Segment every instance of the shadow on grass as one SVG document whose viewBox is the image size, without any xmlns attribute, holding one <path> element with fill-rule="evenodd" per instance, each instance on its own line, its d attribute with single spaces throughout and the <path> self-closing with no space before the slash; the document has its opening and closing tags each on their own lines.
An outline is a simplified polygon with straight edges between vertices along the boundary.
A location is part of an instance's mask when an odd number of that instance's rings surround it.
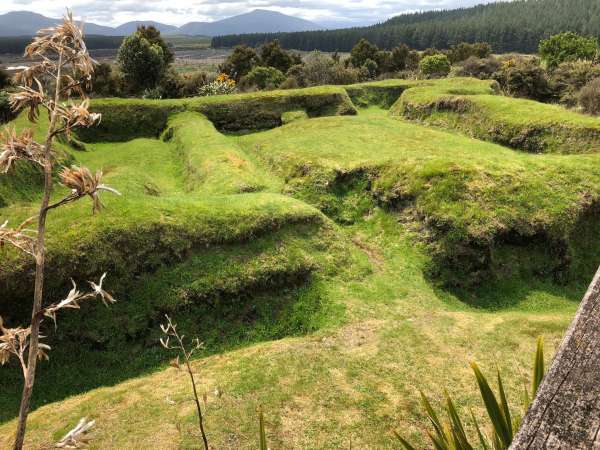
<svg viewBox="0 0 600 450">
<path fill-rule="evenodd" d="M 536 311 L 545 312 L 564 309 L 569 303 L 575 308 L 581 300 L 587 288 L 587 283 L 580 281 L 574 281 L 564 285 L 557 284 L 550 280 L 532 277 L 528 279 L 516 277 L 513 278 L 491 281 L 474 289 L 446 288 L 437 286 L 433 289 L 440 298 L 447 298 L 452 297 L 472 307 L 489 311 L 514 310 L 535 312 Z M 566 306 L 565 299 L 569 302 Z"/>
<path fill-rule="evenodd" d="M 183 330 L 194 329 L 195 333 L 185 335 L 198 338 L 205 343 L 206 351 L 200 357 L 240 348 L 258 342 L 309 333 L 320 328 L 325 310 L 333 305 L 325 304 L 321 292 L 321 281 L 314 277 L 308 280 L 297 280 L 297 285 L 280 290 L 259 292 L 241 299 L 231 299 L 231 307 L 200 311 L 182 311 L 174 316 L 174 320 Z M 39 363 L 32 403 L 32 410 L 44 405 L 103 386 L 111 386 L 128 379 L 151 373 L 164 368 L 175 355 L 164 350 L 158 342 L 160 331 L 157 324 L 148 324 L 156 331 L 151 337 L 145 337 L 144 342 L 135 341 L 108 349 L 99 349 L 87 344 L 76 344 L 72 342 L 54 342 L 50 361 Z M 12 364 L 0 370 L 0 424 L 15 418 L 18 411 L 22 386 L 21 372 L 16 365 Z"/>
</svg>

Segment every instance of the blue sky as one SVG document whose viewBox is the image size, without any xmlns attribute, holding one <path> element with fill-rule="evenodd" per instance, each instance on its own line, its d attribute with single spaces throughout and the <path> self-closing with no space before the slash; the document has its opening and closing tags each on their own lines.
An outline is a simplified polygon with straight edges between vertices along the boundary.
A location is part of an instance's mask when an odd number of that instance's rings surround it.
<svg viewBox="0 0 600 450">
<path fill-rule="evenodd" d="M 492 0 L 252 0 L 248 1 L 230 0 L 70 0 L 66 1 L 56 0 L 0 0 L 0 13 L 18 10 L 27 10 L 53 17 L 60 17 L 67 6 L 72 8 L 77 16 L 94 23 L 113 26 L 132 20 L 152 20 L 175 25 L 179 25 L 192 21 L 212 21 L 247 12 L 257 8 L 273 10 L 314 21 L 321 24 L 341 23 L 350 25 L 355 24 L 375 23 L 404 12 L 458 7 L 490 2 Z"/>
</svg>

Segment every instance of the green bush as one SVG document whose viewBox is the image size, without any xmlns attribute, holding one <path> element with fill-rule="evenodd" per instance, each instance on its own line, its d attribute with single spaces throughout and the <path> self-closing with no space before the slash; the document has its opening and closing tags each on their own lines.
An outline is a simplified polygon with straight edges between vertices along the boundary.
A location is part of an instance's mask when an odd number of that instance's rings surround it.
<svg viewBox="0 0 600 450">
<path fill-rule="evenodd" d="M 173 69 L 168 69 L 164 74 L 159 83 L 158 88 L 161 98 L 172 99 L 179 98 L 183 97 L 183 93 L 184 83 L 182 76 L 178 72 Z"/>
<path fill-rule="evenodd" d="M 565 32 L 553 36 L 548 39 L 541 41 L 539 47 L 539 52 L 542 58 L 549 68 L 555 68 L 562 62 L 580 59 L 589 60 L 594 60 L 600 50 L 598 39 L 594 37 L 585 37 L 572 32 Z"/>
<path fill-rule="evenodd" d="M 234 47 L 233 51 L 219 68 L 220 72 L 227 74 L 233 79 L 239 82 L 242 77 L 246 75 L 256 66 L 260 64 L 260 58 L 252 47 L 244 45 Z"/>
<path fill-rule="evenodd" d="M 497 81 L 506 95 L 516 97 L 527 98 L 539 101 L 547 101 L 551 96 L 551 91 L 548 76 L 546 72 L 535 59 L 509 59 L 503 63 L 499 70 L 495 73 L 493 78 Z"/>
<path fill-rule="evenodd" d="M 190 74 L 185 74 L 182 76 L 181 97 L 192 97 L 197 95 L 201 87 L 209 83 L 209 78 L 206 72 L 200 71 Z"/>
<path fill-rule="evenodd" d="M 166 68 L 165 63 L 165 56 L 162 48 L 159 44 L 154 44 L 142 36 L 140 32 L 137 32 L 132 35 L 125 38 L 121 46 L 118 51 L 117 58 L 118 64 L 130 91 L 135 92 L 156 87 Z"/>
<path fill-rule="evenodd" d="M 256 87 L 262 90 L 270 90 L 278 88 L 286 79 L 285 75 L 279 70 L 273 67 L 256 66 L 241 80 L 241 85 L 246 86 L 251 86 Z"/>
<path fill-rule="evenodd" d="M 571 107 L 577 105 L 579 91 L 587 84 L 596 78 L 600 78 L 600 64 L 596 64 L 591 61 L 578 60 L 576 61 L 569 61 L 562 63 L 552 72 L 550 80 L 551 87 L 554 97 L 561 103 Z"/>
<path fill-rule="evenodd" d="M 450 72 L 451 66 L 450 62 L 447 56 L 442 54 L 436 54 L 424 57 L 420 62 L 419 65 L 420 72 L 424 75 L 428 77 L 443 77 L 447 76 Z"/>
<path fill-rule="evenodd" d="M 405 70 L 412 71 L 417 71 L 419 67 L 419 63 L 421 58 L 421 56 L 419 52 L 415 50 L 411 50 L 408 55 L 406 61 L 406 65 Z"/>
<path fill-rule="evenodd" d="M 480 58 L 472 56 L 465 60 L 457 75 L 473 77 L 480 79 L 491 79 L 493 75 L 501 66 L 500 61 L 496 58 L 492 57 L 484 58 Z"/>
<path fill-rule="evenodd" d="M 13 119 L 15 115 L 12 110 L 9 101 L 9 94 L 5 91 L 0 91 L 0 124 L 5 123 Z"/>
<path fill-rule="evenodd" d="M 268 67 L 273 67 L 285 74 L 293 65 L 299 64 L 303 61 L 300 56 L 289 52 L 282 48 L 278 40 L 274 40 L 263 45 L 261 49 L 261 64 Z"/>
<path fill-rule="evenodd" d="M 0 89 L 7 87 L 11 84 L 11 78 L 9 74 L 4 70 L 0 68 Z"/>
<path fill-rule="evenodd" d="M 595 115 L 600 115 L 600 78 L 596 78 L 583 87 L 581 91 L 578 96 L 579 104 L 585 112 Z"/>
<path fill-rule="evenodd" d="M 361 78 L 362 78 L 367 80 L 376 78 L 376 77 L 379 72 L 379 68 L 377 62 L 371 59 L 367 59 L 364 64 L 361 68 L 361 72 L 364 74 Z"/>
<path fill-rule="evenodd" d="M 287 75 L 295 78 L 300 86 L 338 85 L 353 84 L 359 81 L 360 71 L 353 67 L 346 67 L 337 60 L 319 51 L 314 51 L 305 58 L 304 64 L 294 66 L 288 71 Z"/>
<path fill-rule="evenodd" d="M 377 64 L 378 74 L 391 73 L 394 69 L 394 65 L 391 52 L 387 51 L 379 50 L 375 55 L 375 61 Z"/>
<path fill-rule="evenodd" d="M 95 69 L 92 78 L 92 95 L 100 97 L 117 97 L 121 95 L 121 81 L 118 74 L 114 71 L 112 66 L 107 63 L 100 63 Z"/>
<path fill-rule="evenodd" d="M 408 46 L 404 44 L 400 44 L 400 45 L 394 48 L 391 53 L 391 66 L 392 70 L 396 72 L 406 70 L 410 54 L 410 50 Z"/>
<path fill-rule="evenodd" d="M 472 44 L 463 42 L 451 47 L 447 54 L 450 61 L 453 64 L 464 61 L 472 57 L 481 59 L 490 57 L 491 52 L 491 48 L 489 44 L 485 43 L 476 43 Z"/>
<path fill-rule="evenodd" d="M 377 57 L 378 47 L 365 39 L 361 39 L 351 50 L 349 62 L 356 68 L 362 68 L 367 62 L 369 60 L 375 61 Z"/>
</svg>

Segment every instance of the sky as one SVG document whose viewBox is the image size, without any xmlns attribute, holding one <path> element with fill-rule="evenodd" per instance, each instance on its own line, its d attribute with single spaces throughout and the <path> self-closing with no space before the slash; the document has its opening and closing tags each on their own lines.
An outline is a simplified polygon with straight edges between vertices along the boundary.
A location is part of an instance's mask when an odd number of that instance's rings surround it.
<svg viewBox="0 0 600 450">
<path fill-rule="evenodd" d="M 493 0 L 253 0 L 247 1 L 229 0 L 51 0 L 0 0 L 0 14 L 22 10 L 33 11 L 51 17 L 60 17 L 68 6 L 72 8 L 76 16 L 86 21 L 104 25 L 115 26 L 133 20 L 153 20 L 167 24 L 178 25 L 193 21 L 213 21 L 258 9 L 268 9 L 310 20 L 320 24 L 328 24 L 337 23 L 350 25 L 375 23 L 405 12 L 460 7 L 483 3 L 488 3 Z"/>
</svg>

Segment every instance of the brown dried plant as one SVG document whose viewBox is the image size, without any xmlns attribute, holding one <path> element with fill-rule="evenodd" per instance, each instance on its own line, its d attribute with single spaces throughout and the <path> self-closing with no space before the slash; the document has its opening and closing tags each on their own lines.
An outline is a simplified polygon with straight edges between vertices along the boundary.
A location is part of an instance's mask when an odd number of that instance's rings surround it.
<svg viewBox="0 0 600 450">
<path fill-rule="evenodd" d="M 12 230 L 6 221 L 0 225 L 0 247 L 7 243 L 34 259 L 36 265 L 31 323 L 28 327 L 7 328 L 0 317 L 0 364 L 5 364 L 12 356 L 19 360 L 25 380 L 19 413 L 14 449 L 20 450 L 23 446 L 32 390 L 34 385 L 37 360 L 45 358 L 50 347 L 40 342 L 40 325 L 45 317 L 53 320 L 56 326 L 56 314 L 63 309 L 78 309 L 83 301 L 99 299 L 106 305 L 116 300 L 102 288 L 106 274 L 102 275 L 98 283 L 89 282 L 91 289 L 81 293 L 73 281 L 73 287 L 63 300 L 44 306 L 44 282 L 46 247 L 46 222 L 49 211 L 87 196 L 91 197 L 94 213 L 101 208 L 99 191 L 108 191 L 118 194 L 115 190 L 101 183 L 102 172 L 98 171 L 95 175 L 86 167 L 63 168 L 59 175 L 61 183 L 71 190 L 70 194 L 55 203 L 50 203 L 55 161 L 53 143 L 58 135 L 70 135 L 74 129 L 93 126 L 100 122 L 102 116 L 90 112 L 84 88 L 89 85 L 95 64 L 87 52 L 81 27 L 74 22 L 72 14 L 69 10 L 60 25 L 39 31 L 37 36 L 25 51 L 25 56 L 32 58 L 35 62 L 16 77 L 20 87 L 9 97 L 13 111 L 27 110 L 29 120 L 34 122 L 40 119 L 40 109 L 47 111 L 49 123 L 44 143 L 35 142 L 33 130 L 28 129 L 19 133 L 12 127 L 0 132 L 0 173 L 8 173 L 18 160 L 41 166 L 44 176 L 43 196 L 38 214 Z M 35 223 L 36 230 L 27 227 Z M 71 96 L 79 97 L 76 102 Z"/>
<path fill-rule="evenodd" d="M 185 370 L 190 378 L 195 402 L 196 406 L 200 432 L 202 437 L 205 450 L 209 450 L 208 440 L 204 429 L 203 416 L 195 378 L 191 364 L 191 360 L 195 352 L 204 348 L 204 344 L 197 338 L 193 339 L 189 348 L 185 344 L 185 336 L 178 333 L 176 324 L 174 324 L 169 316 L 165 315 L 167 321 L 165 325 L 160 325 L 162 331 L 164 335 L 160 340 L 161 345 L 167 350 L 176 350 L 181 354 L 171 361 L 170 365 L 179 370 Z M 183 367 L 180 361 L 180 356 L 183 356 Z"/>
</svg>

